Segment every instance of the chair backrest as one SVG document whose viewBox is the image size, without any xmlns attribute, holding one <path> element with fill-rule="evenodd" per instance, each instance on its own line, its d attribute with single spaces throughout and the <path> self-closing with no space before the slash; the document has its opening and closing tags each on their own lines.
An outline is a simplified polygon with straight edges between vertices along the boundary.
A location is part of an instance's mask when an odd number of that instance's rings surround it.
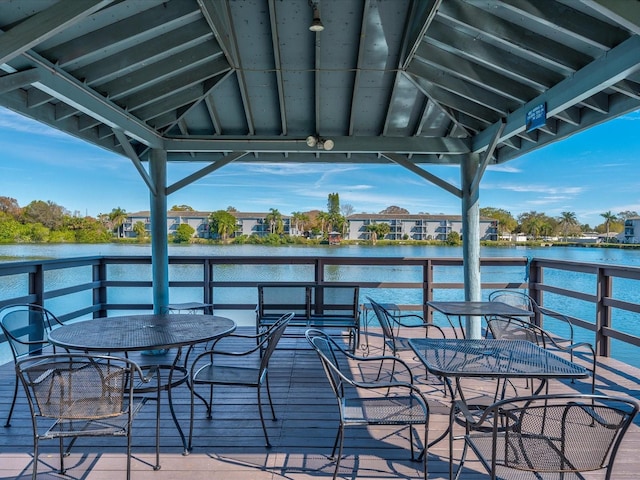
<svg viewBox="0 0 640 480">
<path fill-rule="evenodd" d="M 52 313 L 43 307 L 33 304 L 25 304 L 23 305 L 12 305 L 4 307 L 0 313 L 0 326 L 11 348 L 15 360 L 27 355 L 41 353 L 45 347 L 49 345 L 48 333 L 54 325 L 62 323 Z"/>
<path fill-rule="evenodd" d="M 319 315 L 339 317 L 350 317 L 357 318 L 359 312 L 358 308 L 359 288 L 357 285 L 318 285 L 311 289 L 311 295 L 310 302 L 312 315 Z"/>
<path fill-rule="evenodd" d="M 566 315 L 540 306 L 527 294 L 517 290 L 503 289 L 491 292 L 488 297 L 489 301 L 496 301 L 506 303 L 513 306 L 534 312 L 538 315 L 535 320 L 529 317 L 514 317 L 528 323 L 534 323 L 548 332 L 553 332 L 553 335 L 547 334 L 549 338 L 566 339 L 573 343 L 574 339 L 574 327 L 571 321 Z"/>
<path fill-rule="evenodd" d="M 129 412 L 129 399 L 133 394 L 134 374 L 142 378 L 142 373 L 137 365 L 130 359 L 101 355 L 59 353 L 23 358 L 16 363 L 16 371 L 25 389 L 33 415 L 64 420 L 89 420 L 119 416 Z"/>
<path fill-rule="evenodd" d="M 344 385 L 345 382 L 350 383 L 347 377 L 342 371 L 340 362 L 338 359 L 337 353 L 341 357 L 347 357 L 348 355 L 344 350 L 340 348 L 330 336 L 323 331 L 316 329 L 308 329 L 305 333 L 306 338 L 319 357 L 326 375 L 339 403 L 339 399 L 344 397 L 345 390 Z"/>
<path fill-rule="evenodd" d="M 494 418 L 494 436 L 501 435 L 506 443 L 499 443 L 494 453 L 497 464 L 509 468 L 537 472 L 583 472 L 609 468 L 608 479 L 617 450 L 624 435 L 638 411 L 638 403 L 631 399 L 594 395 L 564 394 L 524 397 L 505 400 L 491 406 L 485 414 L 486 418 Z"/>
<path fill-rule="evenodd" d="M 488 301 L 493 301 L 500 302 L 529 311 L 535 311 L 537 304 L 528 294 L 517 290 L 509 289 L 502 289 L 500 290 L 496 290 L 490 293 L 488 297 Z"/>
<path fill-rule="evenodd" d="M 395 354 L 396 342 L 396 337 L 395 333 L 393 329 L 393 323 L 391 313 L 381 305 L 369 297 L 367 297 L 368 302 L 370 303 L 373 309 L 377 319 L 381 327 L 385 340 L 389 342 L 390 346 L 394 349 Z"/>
<path fill-rule="evenodd" d="M 302 284 L 260 284 L 258 287 L 258 302 L 257 311 L 258 317 L 278 317 L 287 312 L 294 312 L 297 317 L 304 318 L 308 318 L 310 310 L 311 294 L 311 286 Z"/>
<path fill-rule="evenodd" d="M 548 335 L 541 329 L 528 321 L 513 317 L 508 317 L 494 316 L 487 321 L 487 327 L 493 338 L 505 340 L 525 340 L 546 348 Z"/>
<path fill-rule="evenodd" d="M 295 313 L 292 311 L 281 316 L 264 334 L 265 347 L 262 351 L 261 366 L 261 374 L 267 369 L 269 361 L 290 320 L 294 317 Z"/>
</svg>

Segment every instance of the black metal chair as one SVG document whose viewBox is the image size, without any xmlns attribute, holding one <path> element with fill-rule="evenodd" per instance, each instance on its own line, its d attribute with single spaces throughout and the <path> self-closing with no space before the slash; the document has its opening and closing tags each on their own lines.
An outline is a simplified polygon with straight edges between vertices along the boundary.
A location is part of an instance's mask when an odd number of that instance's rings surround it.
<svg viewBox="0 0 640 480">
<path fill-rule="evenodd" d="M 262 386 L 265 384 L 273 421 L 277 421 L 269 387 L 268 367 L 271 356 L 294 313 L 285 314 L 266 330 L 254 335 L 234 334 L 219 338 L 212 345 L 210 349 L 198 355 L 194 360 L 190 368 L 189 383 L 191 391 L 190 429 L 187 449 L 191 451 L 194 427 L 194 415 L 195 397 L 200 398 L 207 408 L 207 418 L 212 420 L 213 394 L 213 385 L 254 387 L 257 391 L 257 403 L 267 448 L 271 447 L 263 414 L 261 396 Z M 256 355 L 259 364 L 255 366 L 248 366 L 244 364 L 221 364 L 217 362 L 220 357 L 232 357 L 238 359 L 252 354 Z M 246 340 L 246 347 L 242 344 L 242 350 L 234 351 L 219 349 L 218 344 L 222 341 L 226 342 L 232 339 Z M 205 385 L 209 387 L 209 397 L 208 401 L 195 390 L 198 385 Z"/>
<path fill-rule="evenodd" d="M 33 430 L 34 452 L 32 479 L 36 480 L 40 440 L 58 439 L 60 450 L 60 473 L 65 474 L 64 458 L 79 437 L 92 436 L 127 436 L 127 457 L 126 478 L 130 479 L 131 461 L 131 431 L 133 418 L 143 403 L 133 401 L 134 377 L 144 378 L 142 372 L 135 363 L 125 358 L 82 354 L 57 353 L 19 359 L 16 365 L 16 372 L 25 390 L 31 412 Z M 70 439 L 65 452 L 65 439 Z"/>
<path fill-rule="evenodd" d="M 367 297 L 373 309 L 382 331 L 383 335 L 383 348 L 382 355 L 385 356 L 387 347 L 394 356 L 398 356 L 399 352 L 408 351 L 412 351 L 407 338 L 399 335 L 400 327 L 411 328 L 424 328 L 425 338 L 429 336 L 430 330 L 436 330 L 440 336 L 445 339 L 445 334 L 441 327 L 432 323 L 424 321 L 423 317 L 416 314 L 393 314 L 389 310 L 379 303 Z M 446 396 L 446 390 L 443 384 L 443 392 Z M 425 378 L 428 381 L 428 371 Z"/>
<path fill-rule="evenodd" d="M 429 330 L 437 330 L 442 337 L 445 338 L 445 334 L 441 327 L 432 323 L 426 321 L 420 316 L 416 314 L 393 314 L 381 304 L 368 297 L 367 298 L 374 311 L 381 328 L 384 338 L 382 355 L 384 356 L 388 347 L 393 355 L 397 356 L 398 352 L 412 350 L 408 343 L 408 338 L 397 335 L 401 327 L 408 328 L 421 328 L 425 330 L 425 337 L 429 337 Z"/>
<path fill-rule="evenodd" d="M 495 301 L 504 303 L 536 313 L 542 314 L 550 310 L 540 307 L 537 303 L 531 296 L 522 291 L 511 289 L 500 289 L 491 292 L 488 297 L 488 301 Z M 563 315 L 551 318 L 554 322 L 553 328 L 554 330 L 553 337 L 555 342 L 559 344 L 571 344 L 575 343 L 574 326 L 568 317 Z M 525 321 L 531 321 L 531 317 L 515 317 Z"/>
<path fill-rule="evenodd" d="M 19 305 L 9 305 L 0 310 L 0 327 L 10 346 L 13 357 L 15 363 L 22 358 L 42 354 L 47 347 L 51 346 L 48 339 L 48 332 L 56 325 L 62 324 L 53 313 L 39 305 L 31 304 L 23 304 Z M 17 374 L 15 384 L 12 403 L 4 427 L 10 427 L 12 416 L 16 403 L 19 385 Z M 55 354 L 55 347 L 51 349 Z"/>
<path fill-rule="evenodd" d="M 584 349 L 588 350 L 592 357 L 591 376 L 591 393 L 594 394 L 595 390 L 597 359 L 593 346 L 589 342 L 568 343 L 558 343 L 554 336 L 547 331 L 528 321 L 517 318 L 507 317 L 496 317 L 488 320 L 488 329 L 492 336 L 497 339 L 526 340 L 536 344 L 541 347 L 555 349 L 561 352 L 568 352 L 571 356 L 572 361 L 574 357 L 574 351 L 578 349 Z M 553 312 L 548 313 L 558 316 L 563 315 Z"/>
<path fill-rule="evenodd" d="M 352 426 L 375 425 L 396 425 L 409 427 L 409 436 L 412 460 L 416 460 L 414 449 L 413 425 L 424 425 L 424 444 L 422 455 L 424 478 L 427 478 L 427 456 L 429 413 L 429 408 L 426 398 L 418 388 L 414 385 L 410 368 L 405 362 L 394 356 L 383 356 L 361 357 L 353 355 L 337 344 L 335 340 L 321 330 L 311 329 L 306 331 L 306 338 L 319 356 L 339 407 L 340 417 L 340 424 L 331 455 L 335 462 L 334 479 L 337 477 L 343 450 L 345 428 Z M 379 367 L 377 363 L 392 362 L 394 366 L 392 370 L 391 379 L 379 381 Z M 396 365 L 400 366 L 404 380 L 396 380 Z M 357 380 L 351 372 L 360 372 L 361 378 Z"/>
<path fill-rule="evenodd" d="M 463 456 L 455 478 L 461 474 L 468 448 L 472 449 L 492 479 L 582 479 L 580 472 L 604 471 L 606 480 L 612 478 L 613 466 L 621 441 L 638 411 L 638 404 L 635 400 L 604 396 L 569 394 L 519 397 L 503 400 L 488 407 L 479 419 L 470 418 L 466 430 Z M 475 430 L 478 425 L 490 424 L 490 429 Z"/>
</svg>

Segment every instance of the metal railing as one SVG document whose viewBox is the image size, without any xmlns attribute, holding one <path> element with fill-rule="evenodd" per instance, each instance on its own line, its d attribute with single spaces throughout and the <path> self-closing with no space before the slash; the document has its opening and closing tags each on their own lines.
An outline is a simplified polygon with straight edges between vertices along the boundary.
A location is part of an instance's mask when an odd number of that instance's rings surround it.
<svg viewBox="0 0 640 480">
<path fill-rule="evenodd" d="M 380 301 L 391 301 L 404 310 L 422 311 L 424 315 L 435 315 L 425 307 L 426 300 L 463 299 L 462 258 L 334 257 L 220 257 L 172 256 L 169 260 L 169 286 L 171 302 L 195 301 L 213 305 L 214 310 L 254 312 L 257 301 L 257 284 L 277 281 L 328 284 L 359 284 L 362 298 L 372 294 L 386 296 Z M 569 316 L 595 346 L 599 355 L 612 356 L 612 341 L 620 342 L 627 348 L 640 346 L 640 304 L 633 293 L 640 290 L 640 268 L 523 257 L 519 258 L 481 258 L 482 293 L 501 288 L 527 289 L 539 304 Z M 119 311 L 149 311 L 153 310 L 151 260 L 150 256 L 96 256 L 53 260 L 0 263 L 0 307 L 16 303 L 37 303 L 53 310 L 62 321 L 111 315 Z"/>
</svg>

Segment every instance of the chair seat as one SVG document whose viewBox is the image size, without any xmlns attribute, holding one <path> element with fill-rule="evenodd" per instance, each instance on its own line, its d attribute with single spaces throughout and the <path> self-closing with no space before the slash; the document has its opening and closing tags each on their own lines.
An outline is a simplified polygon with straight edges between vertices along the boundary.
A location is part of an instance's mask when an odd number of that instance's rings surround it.
<svg viewBox="0 0 640 480">
<path fill-rule="evenodd" d="M 97 407 L 92 411 L 86 410 L 86 416 L 96 418 L 92 419 L 64 420 L 57 421 L 48 428 L 45 432 L 38 437 L 41 439 L 49 439 L 61 437 L 73 438 L 78 436 L 78 432 L 82 432 L 82 436 L 127 436 L 127 432 L 128 414 L 122 414 L 115 416 L 109 417 L 108 409 Z M 132 406 L 132 415 L 135 417 L 145 403 L 145 399 L 135 402 Z M 94 404 L 101 403 L 97 398 Z M 71 411 L 75 408 L 71 406 Z"/>
<path fill-rule="evenodd" d="M 357 397 L 347 397 L 342 400 L 345 423 L 356 424 L 405 425 L 409 423 L 423 424 L 425 422 L 426 412 L 422 405 L 413 397 L 409 396 L 393 396 L 385 397 L 384 396 L 367 398 Z"/>
<path fill-rule="evenodd" d="M 193 379 L 194 383 L 208 383 L 251 386 L 256 387 L 262 383 L 258 380 L 260 373 L 260 368 L 235 366 L 215 365 L 209 365 L 199 370 Z"/>
<path fill-rule="evenodd" d="M 560 442 L 554 442 L 548 437 L 537 435 L 520 435 L 510 431 L 508 435 L 502 434 L 497 436 L 496 453 L 496 478 L 523 479 L 558 479 L 567 480 L 584 478 L 578 474 L 566 471 L 567 464 L 581 465 L 580 457 L 587 458 L 590 454 L 587 440 L 583 444 L 583 448 L 562 452 L 560 448 Z M 493 436 L 491 432 L 481 432 L 467 436 L 468 443 L 480 460 L 484 463 L 486 468 L 491 469 L 491 461 Z M 536 467 L 535 471 L 531 471 L 533 463 Z"/>
</svg>

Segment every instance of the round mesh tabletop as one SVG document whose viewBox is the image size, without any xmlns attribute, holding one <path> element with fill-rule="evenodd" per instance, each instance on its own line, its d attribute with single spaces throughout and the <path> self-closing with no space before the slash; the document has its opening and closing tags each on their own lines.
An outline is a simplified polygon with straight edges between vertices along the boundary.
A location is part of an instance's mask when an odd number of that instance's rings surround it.
<svg viewBox="0 0 640 480">
<path fill-rule="evenodd" d="M 68 349 L 92 351 L 129 351 L 171 348 L 206 342 L 233 332 L 237 326 L 234 321 L 224 317 L 209 315 L 177 314 L 146 314 L 99 318 L 75 323 L 59 327 L 50 332 L 49 339 L 52 344 Z"/>
</svg>

